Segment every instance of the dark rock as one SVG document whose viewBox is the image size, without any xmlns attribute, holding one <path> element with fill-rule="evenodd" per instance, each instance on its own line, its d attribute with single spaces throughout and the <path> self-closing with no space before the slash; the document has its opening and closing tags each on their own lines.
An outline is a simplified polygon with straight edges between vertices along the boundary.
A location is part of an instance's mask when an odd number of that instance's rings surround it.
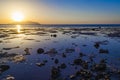
<svg viewBox="0 0 120 80">
<path fill-rule="evenodd" d="M 65 52 L 64 54 L 63 52 L 62 57 L 66 58 Z"/>
<path fill-rule="evenodd" d="M 36 63 L 36 65 L 40 67 L 45 65 L 45 63 L 41 62 L 43 63 Z"/>
<path fill-rule="evenodd" d="M 94 45 L 94 47 L 98 49 L 100 46 L 100 45 L 97 41 Z"/>
<path fill-rule="evenodd" d="M 105 63 L 100 63 L 95 65 L 94 66 L 94 70 L 99 71 L 105 71 L 107 67 Z"/>
<path fill-rule="evenodd" d="M 57 34 L 53 34 L 53 35 L 50 36 L 52 37 L 57 37 Z"/>
<path fill-rule="evenodd" d="M 103 80 L 110 80 L 110 75 L 109 75 L 105 73 L 98 73 L 95 78 L 96 80 L 100 80 L 98 79 Z"/>
<path fill-rule="evenodd" d="M 76 76 L 74 75 L 70 75 L 69 78 L 71 79 L 75 79 Z"/>
<path fill-rule="evenodd" d="M 40 54 L 44 53 L 44 49 L 40 48 L 37 50 L 38 55 L 39 54 Z"/>
<path fill-rule="evenodd" d="M 82 63 L 82 59 L 75 59 L 74 62 L 75 65 L 80 65 Z"/>
<path fill-rule="evenodd" d="M 48 51 L 44 53 L 46 54 L 57 54 L 57 50 L 54 48 L 53 48 Z"/>
<path fill-rule="evenodd" d="M 13 48 L 3 48 L 3 50 L 11 50 Z"/>
<path fill-rule="evenodd" d="M 85 54 L 81 53 L 79 53 L 80 57 L 87 56 Z"/>
<path fill-rule="evenodd" d="M 61 69 L 65 69 L 67 67 L 65 63 L 62 63 L 60 67 Z"/>
<path fill-rule="evenodd" d="M 5 58 L 9 57 L 13 57 L 17 55 L 18 54 L 12 53 L 8 54 L 8 52 L 3 52 L 5 53 L 0 53 L 0 57 L 2 58 L 6 57 Z"/>
<path fill-rule="evenodd" d="M 26 55 L 30 55 L 30 53 L 29 48 L 25 48 L 25 50 L 24 50 Z"/>
<path fill-rule="evenodd" d="M 92 74 L 90 71 L 81 69 L 79 73 L 78 71 L 77 74 L 80 74 L 84 79 L 89 78 L 91 78 Z"/>
<path fill-rule="evenodd" d="M 66 53 L 71 53 L 75 51 L 75 49 L 70 48 L 72 49 L 67 48 L 66 51 Z"/>
<path fill-rule="evenodd" d="M 105 54 L 109 53 L 109 51 L 104 49 L 100 49 L 99 52 L 100 53 L 107 53 Z"/>
<path fill-rule="evenodd" d="M 60 76 L 60 72 L 59 68 L 52 67 L 51 72 L 51 78 L 54 79 L 58 78 Z"/>
<path fill-rule="evenodd" d="M 59 62 L 58 58 L 57 60 L 56 58 L 54 62 L 56 63 L 54 64 L 56 64 L 60 63 Z"/>
<path fill-rule="evenodd" d="M 11 67 L 8 65 L 0 65 L 0 73 L 1 73 L 9 69 Z"/>
<path fill-rule="evenodd" d="M 120 32 L 116 32 L 112 33 L 109 33 L 108 36 L 111 37 L 120 37 Z"/>
<path fill-rule="evenodd" d="M 83 61 L 81 65 L 84 69 L 88 69 L 88 63 Z"/>
<path fill-rule="evenodd" d="M 54 58 L 51 58 L 51 60 L 54 60 Z"/>
</svg>

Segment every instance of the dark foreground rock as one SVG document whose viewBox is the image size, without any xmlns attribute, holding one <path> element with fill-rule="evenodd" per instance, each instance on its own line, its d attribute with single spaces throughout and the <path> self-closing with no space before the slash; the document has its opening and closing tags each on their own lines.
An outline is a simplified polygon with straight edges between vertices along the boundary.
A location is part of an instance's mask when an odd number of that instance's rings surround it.
<svg viewBox="0 0 120 80">
<path fill-rule="evenodd" d="M 9 69 L 11 67 L 8 65 L 0 65 L 0 73 L 1 73 Z"/>
<path fill-rule="evenodd" d="M 39 54 L 40 54 L 44 53 L 44 49 L 40 48 L 37 50 L 38 55 Z"/>
</svg>

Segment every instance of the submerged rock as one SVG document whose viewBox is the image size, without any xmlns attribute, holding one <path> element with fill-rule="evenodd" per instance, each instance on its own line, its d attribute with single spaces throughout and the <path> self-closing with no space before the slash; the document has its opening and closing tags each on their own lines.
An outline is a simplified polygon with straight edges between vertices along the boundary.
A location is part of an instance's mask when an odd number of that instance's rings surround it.
<svg viewBox="0 0 120 80">
<path fill-rule="evenodd" d="M 54 79 L 58 78 L 60 76 L 60 72 L 59 68 L 52 67 L 51 72 L 51 78 Z"/>
<path fill-rule="evenodd" d="M 85 54 L 81 53 L 79 53 L 80 57 L 87 56 Z"/>
<path fill-rule="evenodd" d="M 62 63 L 60 66 L 61 69 L 65 69 L 67 67 L 65 63 Z"/>
<path fill-rule="evenodd" d="M 57 59 L 55 59 L 54 63 L 57 64 L 59 63 L 59 60 Z"/>
<path fill-rule="evenodd" d="M 45 53 L 47 54 L 57 54 L 58 53 L 56 49 L 54 48 L 50 49 L 50 50 Z"/>
<path fill-rule="evenodd" d="M 40 54 L 44 53 L 44 49 L 40 48 L 37 50 L 38 55 L 39 54 Z"/>
<path fill-rule="evenodd" d="M 97 50 L 100 46 L 100 43 L 96 42 L 94 45 L 94 46 Z"/>
<path fill-rule="evenodd" d="M 3 48 L 3 50 L 11 50 L 13 48 Z"/>
<path fill-rule="evenodd" d="M 107 53 L 105 54 L 109 53 L 109 51 L 105 49 L 101 49 L 100 48 L 99 53 Z"/>
<path fill-rule="evenodd" d="M 98 79 L 103 80 L 110 80 L 110 75 L 109 75 L 105 73 L 98 73 L 95 77 L 96 80 L 100 80 Z"/>
<path fill-rule="evenodd" d="M 53 35 L 50 36 L 52 37 L 57 37 L 57 34 L 53 34 Z"/>
<path fill-rule="evenodd" d="M 30 53 L 29 48 L 25 48 L 25 50 L 24 50 L 26 55 L 30 55 Z"/>
<path fill-rule="evenodd" d="M 63 58 L 66 58 L 66 56 L 64 52 L 62 55 Z"/>
<path fill-rule="evenodd" d="M 88 79 L 92 77 L 92 73 L 88 70 L 81 69 L 81 70 L 76 72 L 76 75 L 79 76 L 79 74 L 82 78 L 87 79 Z"/>
<path fill-rule="evenodd" d="M 69 78 L 71 79 L 75 79 L 76 76 L 74 75 L 70 75 Z"/>
<path fill-rule="evenodd" d="M 68 47 L 65 51 L 67 52 L 65 53 L 71 53 L 75 51 L 75 49 L 69 48 Z"/>
<path fill-rule="evenodd" d="M 93 70 L 98 71 L 105 71 L 107 67 L 105 63 L 98 63 L 100 64 L 95 64 L 93 68 Z"/>
<path fill-rule="evenodd" d="M 13 56 L 13 61 L 16 62 L 22 62 L 26 60 L 24 56 L 22 55 L 18 55 L 14 57 Z"/>
<path fill-rule="evenodd" d="M 10 57 L 8 58 L 16 56 L 18 54 L 12 53 L 9 54 L 8 52 L 3 52 L 5 53 L 0 53 L 0 57 L 3 58 L 7 58 Z"/>
<path fill-rule="evenodd" d="M 41 62 L 43 63 L 36 63 L 36 65 L 40 67 L 45 65 L 45 63 Z"/>
<path fill-rule="evenodd" d="M 74 62 L 75 65 L 80 65 L 82 63 L 82 59 L 75 59 Z"/>
<path fill-rule="evenodd" d="M 1 73 L 9 69 L 11 67 L 8 65 L 0 65 L 0 73 Z"/>
<path fill-rule="evenodd" d="M 14 77 L 10 75 L 9 74 L 6 78 L 6 80 L 15 80 L 15 77 Z"/>
</svg>

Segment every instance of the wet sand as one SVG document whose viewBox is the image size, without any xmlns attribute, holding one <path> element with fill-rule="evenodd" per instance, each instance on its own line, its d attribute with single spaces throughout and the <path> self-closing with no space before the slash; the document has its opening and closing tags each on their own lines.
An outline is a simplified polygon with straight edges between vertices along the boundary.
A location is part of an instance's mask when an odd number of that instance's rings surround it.
<svg viewBox="0 0 120 80">
<path fill-rule="evenodd" d="M 24 28 L 21 26 L 13 29 L 11 28 L 0 28 L 0 80 L 119 80 L 120 78 L 120 28 L 107 28 L 109 27 L 103 28 L 83 28 L 77 27 L 79 28 L 69 27 L 50 27 Z"/>
</svg>

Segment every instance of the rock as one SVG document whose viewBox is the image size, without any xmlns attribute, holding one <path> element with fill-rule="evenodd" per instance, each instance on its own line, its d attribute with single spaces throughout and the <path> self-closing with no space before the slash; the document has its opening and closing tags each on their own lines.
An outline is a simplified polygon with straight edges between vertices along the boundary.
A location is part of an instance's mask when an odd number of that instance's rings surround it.
<svg viewBox="0 0 120 80">
<path fill-rule="evenodd" d="M 3 50 L 11 50 L 13 48 L 3 48 Z"/>
<path fill-rule="evenodd" d="M 50 36 L 52 37 L 57 37 L 57 34 L 53 34 L 53 35 Z"/>
<path fill-rule="evenodd" d="M 54 79 L 58 78 L 60 76 L 60 72 L 59 68 L 52 67 L 51 74 L 51 78 Z"/>
<path fill-rule="evenodd" d="M 117 72 L 120 76 L 120 70 L 117 70 Z"/>
<path fill-rule="evenodd" d="M 70 75 L 69 79 L 70 78 L 71 79 L 75 79 L 75 75 Z"/>
<path fill-rule="evenodd" d="M 58 58 L 57 60 L 56 58 L 54 62 L 56 63 L 54 64 L 56 64 L 60 63 L 59 62 Z"/>
<path fill-rule="evenodd" d="M 45 63 L 41 62 L 43 63 L 36 63 L 36 65 L 40 67 L 45 65 Z"/>
<path fill-rule="evenodd" d="M 37 50 L 38 55 L 39 54 L 40 54 L 44 53 L 44 49 L 40 48 Z"/>
<path fill-rule="evenodd" d="M 61 69 L 65 69 L 67 67 L 65 63 L 62 63 L 60 67 Z"/>
<path fill-rule="evenodd" d="M 45 53 L 47 54 L 57 54 L 57 50 L 54 48 L 50 49 L 50 50 Z"/>
<path fill-rule="evenodd" d="M 86 79 L 91 78 L 92 74 L 91 72 L 87 70 L 81 69 L 79 73 L 84 79 Z"/>
<path fill-rule="evenodd" d="M 0 43 L 4 42 L 0 40 Z"/>
<path fill-rule="evenodd" d="M 100 53 L 107 53 L 105 54 L 109 53 L 109 51 L 104 49 L 100 49 L 99 52 Z"/>
<path fill-rule="evenodd" d="M 15 77 L 8 75 L 8 77 L 6 77 L 6 80 L 15 80 Z"/>
<path fill-rule="evenodd" d="M 81 53 L 79 53 L 80 57 L 87 56 L 85 54 Z"/>
<path fill-rule="evenodd" d="M 66 58 L 66 56 L 63 52 L 62 57 L 65 58 Z"/>
<path fill-rule="evenodd" d="M 25 48 L 25 50 L 24 50 L 26 55 L 30 55 L 30 53 L 29 48 Z"/>
<path fill-rule="evenodd" d="M 72 49 L 67 48 L 66 51 L 66 53 L 71 53 L 75 51 L 75 49 L 70 48 Z"/>
<path fill-rule="evenodd" d="M 54 58 L 51 58 L 51 60 L 54 60 Z"/>
<path fill-rule="evenodd" d="M 82 62 L 81 66 L 85 69 L 88 69 L 88 63 L 86 62 Z"/>
<path fill-rule="evenodd" d="M 1 73 L 9 69 L 11 67 L 8 65 L 0 65 L 0 73 Z"/>
<path fill-rule="evenodd" d="M 16 62 L 22 62 L 26 60 L 24 56 L 22 55 L 18 55 L 14 57 L 13 56 L 13 61 Z"/>
<path fill-rule="evenodd" d="M 16 47 L 4 48 L 2 49 L 5 50 L 9 50 L 19 48 L 21 47 L 17 46 Z"/>
<path fill-rule="evenodd" d="M 105 73 L 99 73 L 95 76 L 95 80 L 100 80 L 98 79 L 103 80 L 110 80 L 110 75 L 109 75 Z"/>
<path fill-rule="evenodd" d="M 99 71 L 105 71 L 107 67 L 105 63 L 98 63 L 100 64 L 96 64 L 94 67 L 94 70 Z"/>
<path fill-rule="evenodd" d="M 13 57 L 17 55 L 18 54 L 12 53 L 8 54 L 8 52 L 3 52 L 5 53 L 0 53 L 0 57 L 2 58 Z"/>
<path fill-rule="evenodd" d="M 100 46 L 100 45 L 97 41 L 94 45 L 94 47 L 98 49 Z"/>
<path fill-rule="evenodd" d="M 75 59 L 74 62 L 75 65 L 80 65 L 82 63 L 82 59 Z"/>
</svg>

